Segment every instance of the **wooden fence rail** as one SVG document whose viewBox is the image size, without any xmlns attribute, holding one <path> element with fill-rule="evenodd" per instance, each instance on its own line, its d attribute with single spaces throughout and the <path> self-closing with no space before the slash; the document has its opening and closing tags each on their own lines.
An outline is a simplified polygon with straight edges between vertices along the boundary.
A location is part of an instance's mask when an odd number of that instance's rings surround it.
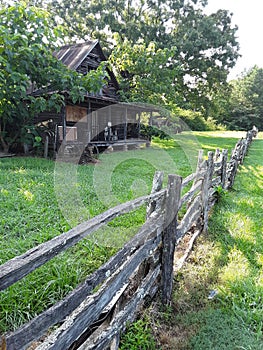
<svg viewBox="0 0 263 350">
<path fill-rule="evenodd" d="M 206 160 L 203 159 L 203 152 L 199 151 L 196 172 L 183 179 L 177 175 L 169 175 L 167 188 L 162 189 L 163 172 L 155 172 L 151 194 L 114 207 L 65 233 L 46 242 L 7 262 L 0 267 L 0 291 L 5 289 L 98 229 L 115 218 L 148 203 L 146 214 L 146 221 L 137 234 L 103 265 L 92 274 L 80 285 L 63 299 L 17 330 L 3 335 L 1 341 L 1 350 L 21 350 L 28 349 L 33 341 L 35 350 L 118 349 L 119 338 L 128 321 L 133 321 L 137 313 L 147 300 L 153 298 L 157 291 L 161 291 L 163 304 L 170 304 L 173 285 L 174 252 L 177 244 L 191 229 L 194 239 L 199 232 L 207 230 L 209 211 L 216 201 L 218 188 L 228 189 L 232 187 L 238 167 L 243 161 L 249 146 L 256 135 L 256 129 L 247 132 L 246 138 L 239 140 L 228 161 L 228 150 L 209 152 Z M 44 340 L 38 341 L 45 334 Z M 190 187 L 186 193 L 181 193 Z"/>
</svg>

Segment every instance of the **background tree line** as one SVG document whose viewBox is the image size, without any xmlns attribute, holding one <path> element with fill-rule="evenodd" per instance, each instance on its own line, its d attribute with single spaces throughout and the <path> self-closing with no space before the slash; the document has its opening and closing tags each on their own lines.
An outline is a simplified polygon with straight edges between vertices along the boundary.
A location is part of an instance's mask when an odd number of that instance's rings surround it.
<svg viewBox="0 0 263 350">
<path fill-rule="evenodd" d="M 45 96 L 47 87 L 52 87 L 57 91 L 69 90 L 75 101 L 81 99 L 85 90 L 96 91 L 102 85 L 105 74 L 103 67 L 84 78 L 65 68 L 53 58 L 52 53 L 60 44 L 90 39 L 99 39 L 119 80 L 121 88 L 120 95 L 123 101 L 136 101 L 161 105 L 172 112 L 171 123 L 176 122 L 176 117 L 182 117 L 193 130 L 214 127 L 214 122 L 210 123 L 212 117 L 216 122 L 224 124 L 230 128 L 247 128 L 254 124 L 261 128 L 261 89 L 262 70 L 256 66 L 236 81 L 228 83 L 227 76 L 239 56 L 239 45 L 236 38 L 238 28 L 232 24 L 232 14 L 225 10 L 220 10 L 210 15 L 205 14 L 206 0 L 114 0 L 88 1 L 82 0 L 6 1 L 0 0 L 0 140 L 3 148 L 8 149 L 9 144 L 22 137 L 23 132 L 32 122 L 32 116 L 39 111 L 49 108 L 61 108 L 64 102 L 60 93 L 56 94 L 50 99 Z M 28 92 L 31 83 L 43 90 L 42 96 L 29 97 Z"/>
<path fill-rule="evenodd" d="M 218 116 L 218 120 L 226 125 L 229 129 L 244 130 L 248 130 L 254 125 L 258 127 L 261 131 L 263 128 L 263 68 L 259 68 L 258 66 L 255 66 L 246 71 L 237 79 L 229 82 L 230 94 Z"/>
</svg>

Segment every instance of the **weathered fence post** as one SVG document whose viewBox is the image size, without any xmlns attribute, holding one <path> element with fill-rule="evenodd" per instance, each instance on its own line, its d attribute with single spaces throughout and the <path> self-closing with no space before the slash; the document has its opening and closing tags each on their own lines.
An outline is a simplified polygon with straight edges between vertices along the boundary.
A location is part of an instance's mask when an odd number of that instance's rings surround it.
<svg viewBox="0 0 263 350">
<path fill-rule="evenodd" d="M 230 161 L 228 165 L 228 174 L 229 172 L 228 179 L 228 183 L 229 181 L 227 188 L 231 188 L 233 186 L 238 167 L 238 165 L 243 163 L 245 155 L 246 155 L 249 147 L 253 139 L 253 136 L 257 134 L 257 130 L 256 127 L 254 132 L 253 133 L 253 129 L 248 131 L 246 135 L 246 138 L 244 140 L 243 138 L 238 141 L 233 152 L 232 153 Z"/>
<path fill-rule="evenodd" d="M 252 138 L 255 137 L 253 138 L 257 137 L 258 131 L 258 129 L 254 124 L 253 127 L 251 131 L 252 133 Z"/>
<path fill-rule="evenodd" d="M 245 140 L 244 147 L 244 151 L 243 155 L 242 164 L 243 164 L 244 159 L 247 154 L 249 145 L 249 142 L 247 138 Z"/>
<path fill-rule="evenodd" d="M 203 157 L 203 153 L 204 153 L 202 149 L 198 151 L 198 155 L 196 169 L 195 173 L 197 174 L 197 175 L 194 180 L 192 186 L 192 188 L 196 186 L 195 185 L 201 180 L 202 182 L 202 177 L 199 176 L 201 175 L 199 175 L 202 169 L 203 163 L 204 162 Z"/>
<path fill-rule="evenodd" d="M 164 174 L 162 171 L 156 171 L 154 175 L 152 186 L 151 194 L 155 193 L 161 190 L 163 182 Z M 146 210 L 146 218 L 148 219 L 152 213 L 156 210 L 157 205 L 157 201 L 155 200 L 153 200 L 149 202 L 149 203 Z"/>
<path fill-rule="evenodd" d="M 208 205 L 209 201 L 209 190 L 211 186 L 212 179 L 214 168 L 214 162 L 213 157 L 214 159 L 214 153 L 212 152 L 208 152 L 207 166 L 207 170 L 204 177 L 201 193 L 202 202 L 203 214 L 203 232 L 207 232 L 208 222 L 208 215 L 209 209 Z"/>
<path fill-rule="evenodd" d="M 47 134 L 45 138 L 44 149 L 44 158 L 48 158 L 48 153 L 49 141 L 49 137 Z"/>
<path fill-rule="evenodd" d="M 248 142 L 248 145 L 249 147 L 253 139 L 253 132 L 254 131 L 251 130 L 247 131 L 246 138 Z"/>
<path fill-rule="evenodd" d="M 221 185 L 224 190 L 226 185 L 227 168 L 228 151 L 227 149 L 223 149 L 222 151 L 221 166 Z"/>
<path fill-rule="evenodd" d="M 203 153 L 204 153 L 202 149 L 198 151 L 198 156 L 196 170 L 196 174 L 199 174 L 201 172 L 202 166 L 204 160 L 203 159 Z M 200 176 L 197 175 L 195 181 L 194 179 L 193 187 L 199 180 L 200 182 Z"/>
<path fill-rule="evenodd" d="M 233 150 L 229 164 L 230 169 L 229 174 L 229 183 L 227 188 L 232 188 L 236 175 L 238 167 L 240 154 L 240 144 L 241 140 L 239 140 L 236 145 L 234 150 Z"/>
<path fill-rule="evenodd" d="M 113 339 L 111 343 L 110 342 L 109 350 L 118 350 L 119 348 L 120 336 L 119 332 Z"/>
<path fill-rule="evenodd" d="M 174 253 L 176 241 L 176 236 L 177 216 L 181 195 L 182 177 L 175 175 L 169 175 L 166 195 L 165 212 L 165 216 L 163 236 L 162 268 L 162 300 L 163 304 L 167 305 L 171 303 L 171 299 L 173 284 L 173 267 Z"/>
<path fill-rule="evenodd" d="M 214 159 L 215 157 L 215 161 L 217 161 L 220 157 L 220 151 L 218 147 L 215 152 Z"/>
</svg>

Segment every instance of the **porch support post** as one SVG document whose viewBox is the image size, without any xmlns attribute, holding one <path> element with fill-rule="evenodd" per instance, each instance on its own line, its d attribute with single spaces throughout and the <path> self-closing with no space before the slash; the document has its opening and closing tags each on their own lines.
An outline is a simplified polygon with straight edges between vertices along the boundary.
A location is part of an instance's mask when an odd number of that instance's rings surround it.
<svg viewBox="0 0 263 350">
<path fill-rule="evenodd" d="M 127 139 L 127 119 L 128 121 L 127 112 L 128 114 L 127 110 L 127 106 L 125 109 L 125 113 L 124 128 L 124 141 L 128 140 Z"/>
<path fill-rule="evenodd" d="M 87 121 L 86 119 L 87 124 L 86 135 L 87 140 L 86 140 L 88 144 L 91 140 L 91 126 L 92 112 L 90 99 L 89 99 L 87 111 Z"/>
<path fill-rule="evenodd" d="M 62 107 L 62 126 L 63 136 L 63 140 L 66 140 L 66 108 L 64 107 Z"/>
</svg>

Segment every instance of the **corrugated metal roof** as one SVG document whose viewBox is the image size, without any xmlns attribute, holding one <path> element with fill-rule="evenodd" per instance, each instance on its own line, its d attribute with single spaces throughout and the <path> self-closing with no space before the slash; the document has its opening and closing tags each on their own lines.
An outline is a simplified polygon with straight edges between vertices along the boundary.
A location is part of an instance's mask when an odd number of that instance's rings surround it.
<svg viewBox="0 0 263 350">
<path fill-rule="evenodd" d="M 76 70 L 83 61 L 89 54 L 98 43 L 98 39 L 94 41 L 89 41 L 82 43 L 72 45 L 68 45 L 64 46 L 58 51 L 53 54 L 57 58 L 64 64 L 69 68 L 73 70 Z"/>
</svg>

